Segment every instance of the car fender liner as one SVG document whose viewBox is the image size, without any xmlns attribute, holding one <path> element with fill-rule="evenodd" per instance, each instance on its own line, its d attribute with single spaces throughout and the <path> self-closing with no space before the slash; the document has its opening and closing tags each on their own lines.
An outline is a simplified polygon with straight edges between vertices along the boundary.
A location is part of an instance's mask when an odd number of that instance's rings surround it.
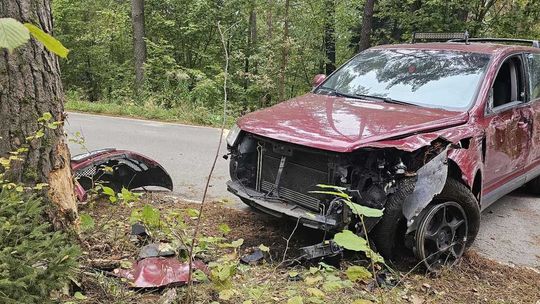
<svg viewBox="0 0 540 304">
<path fill-rule="evenodd" d="M 413 229 L 414 220 L 421 212 L 433 199 L 437 195 L 444 189 L 448 175 L 448 147 L 428 162 L 417 171 L 417 178 L 414 189 L 410 195 L 405 198 L 402 207 L 403 214 L 407 220 L 408 232 L 412 231 Z"/>
<path fill-rule="evenodd" d="M 172 179 L 165 169 L 157 162 L 143 155 L 132 151 L 111 149 L 102 149 L 74 156 L 71 160 L 71 166 L 74 176 L 77 180 L 75 192 L 80 202 L 86 200 L 86 192 L 95 186 L 95 182 L 101 182 L 119 192 L 123 188 L 130 190 L 141 187 L 154 186 L 165 188 L 172 191 L 173 187 Z M 105 170 L 105 167 L 111 167 L 113 170 Z"/>
</svg>

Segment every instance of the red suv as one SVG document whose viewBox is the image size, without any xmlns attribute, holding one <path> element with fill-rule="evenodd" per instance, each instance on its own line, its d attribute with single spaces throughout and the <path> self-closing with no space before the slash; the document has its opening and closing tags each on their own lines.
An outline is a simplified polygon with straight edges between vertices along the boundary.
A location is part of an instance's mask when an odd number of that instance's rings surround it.
<svg viewBox="0 0 540 304">
<path fill-rule="evenodd" d="M 364 233 L 354 216 L 340 198 L 312 192 L 321 184 L 345 187 L 356 203 L 384 210 L 384 217 L 367 221 L 367 228 L 379 252 L 389 260 L 398 257 L 406 250 L 410 250 L 429 267 L 455 261 L 474 240 L 479 229 L 481 211 L 506 194 L 526 184 L 532 192 L 540 192 L 540 51 L 538 41 L 503 39 L 470 39 L 462 41 L 377 46 L 356 55 L 327 78 L 318 74 L 314 80 L 314 89 L 310 93 L 242 117 L 226 139 L 231 156 L 229 190 L 249 205 L 268 214 L 300 221 L 305 226 L 336 232 L 346 227 L 360 234 Z M 528 42 L 533 46 L 517 46 Z"/>
</svg>

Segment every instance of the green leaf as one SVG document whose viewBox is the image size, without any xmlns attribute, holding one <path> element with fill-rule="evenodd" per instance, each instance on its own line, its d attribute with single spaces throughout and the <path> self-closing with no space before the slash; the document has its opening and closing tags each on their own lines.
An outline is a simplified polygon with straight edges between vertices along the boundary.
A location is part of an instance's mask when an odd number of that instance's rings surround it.
<svg viewBox="0 0 540 304">
<path fill-rule="evenodd" d="M 66 58 L 69 52 L 67 48 L 62 45 L 62 43 L 36 26 L 29 23 L 25 23 L 24 25 L 30 32 L 34 38 L 42 43 L 48 50 L 57 55 L 63 58 Z"/>
<path fill-rule="evenodd" d="M 142 209 L 141 216 L 141 220 L 142 218 L 143 222 L 151 226 L 158 226 L 160 222 L 160 211 L 147 204 Z"/>
<path fill-rule="evenodd" d="M 186 208 L 186 213 L 189 217 L 193 218 L 197 218 L 198 217 L 200 213 L 199 214 L 199 210 L 190 208 L 188 208 L 187 210 Z"/>
<path fill-rule="evenodd" d="M 26 43 L 30 38 L 29 30 L 20 22 L 12 18 L 0 18 L 0 48 L 6 48 L 10 52 L 14 49 Z"/>
<path fill-rule="evenodd" d="M 311 295 L 315 297 L 322 298 L 326 297 L 325 296 L 325 293 L 319 289 L 311 287 L 309 288 L 307 288 L 306 291 Z"/>
<path fill-rule="evenodd" d="M 50 112 L 46 112 L 44 113 L 43 113 L 42 117 L 37 120 L 39 121 L 48 121 L 52 119 L 52 114 Z"/>
<path fill-rule="evenodd" d="M 365 267 L 359 266 L 350 266 L 346 271 L 347 278 L 352 281 L 363 280 L 368 279 L 372 277 L 372 275 Z"/>
<path fill-rule="evenodd" d="M 345 202 L 349 207 L 354 214 L 368 217 L 372 217 L 376 218 L 378 217 L 382 217 L 384 209 L 377 209 L 368 207 L 354 203 L 349 201 L 345 201 Z"/>
<path fill-rule="evenodd" d="M 198 269 L 194 271 L 193 274 L 194 279 L 198 282 L 204 282 L 208 281 L 208 277 L 207 276 L 202 270 Z"/>
<path fill-rule="evenodd" d="M 84 295 L 80 292 L 75 292 L 74 297 L 75 299 L 79 300 L 83 300 L 87 299 L 87 296 Z"/>
<path fill-rule="evenodd" d="M 342 282 L 338 281 L 328 281 L 324 283 L 322 287 L 326 292 L 333 292 L 343 288 L 343 286 Z"/>
<path fill-rule="evenodd" d="M 102 192 L 106 195 L 111 196 L 115 196 L 115 192 L 112 188 L 105 186 L 102 187 Z"/>
<path fill-rule="evenodd" d="M 326 191 L 309 191 L 309 193 L 323 194 L 340 197 L 347 199 L 351 199 L 352 197 L 348 195 L 347 194 L 342 192 Z"/>
<path fill-rule="evenodd" d="M 244 239 L 242 238 L 239 239 L 232 242 L 231 243 L 232 247 L 237 248 L 241 246 L 244 242 Z"/>
<path fill-rule="evenodd" d="M 270 250 L 271 249 L 263 244 L 261 244 L 260 246 L 259 244 L 259 249 L 264 252 L 269 252 Z"/>
<path fill-rule="evenodd" d="M 300 296 L 297 296 L 293 297 L 289 299 L 288 298 L 287 304 L 303 304 L 303 298 Z"/>
<path fill-rule="evenodd" d="M 36 139 L 39 138 L 43 137 L 45 135 L 43 131 L 44 130 L 38 130 L 34 136 L 32 137 Z"/>
<path fill-rule="evenodd" d="M 346 189 L 345 187 L 341 187 L 332 185 L 318 184 L 317 183 L 317 187 L 324 189 L 333 189 L 339 191 L 345 191 Z"/>
<path fill-rule="evenodd" d="M 80 218 L 81 231 L 86 231 L 90 229 L 94 228 L 95 224 L 94 220 L 89 214 L 81 213 L 79 218 Z"/>
<path fill-rule="evenodd" d="M 369 248 L 365 239 L 355 234 L 349 230 L 343 230 L 342 232 L 335 234 L 334 239 L 336 244 L 346 249 L 354 251 L 360 251 L 365 252 L 369 250 Z"/>
<path fill-rule="evenodd" d="M 219 231 L 223 234 L 228 234 L 231 230 L 231 229 L 227 224 L 223 223 L 219 224 L 218 227 Z"/>
<path fill-rule="evenodd" d="M 234 291 L 229 289 L 226 289 L 219 292 L 219 299 L 227 301 L 231 299 L 234 295 Z"/>
<path fill-rule="evenodd" d="M 120 268 L 125 269 L 131 269 L 133 266 L 133 262 L 132 262 L 128 260 L 122 260 L 120 263 Z"/>
</svg>

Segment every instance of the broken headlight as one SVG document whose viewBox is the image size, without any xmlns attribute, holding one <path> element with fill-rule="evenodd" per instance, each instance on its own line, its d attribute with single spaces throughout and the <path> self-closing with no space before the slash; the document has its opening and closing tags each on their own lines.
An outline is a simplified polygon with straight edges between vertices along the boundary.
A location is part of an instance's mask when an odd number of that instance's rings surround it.
<svg viewBox="0 0 540 304">
<path fill-rule="evenodd" d="M 235 146 L 236 142 L 237 143 L 241 130 L 236 123 L 231 129 L 226 139 L 228 146 Z"/>
</svg>

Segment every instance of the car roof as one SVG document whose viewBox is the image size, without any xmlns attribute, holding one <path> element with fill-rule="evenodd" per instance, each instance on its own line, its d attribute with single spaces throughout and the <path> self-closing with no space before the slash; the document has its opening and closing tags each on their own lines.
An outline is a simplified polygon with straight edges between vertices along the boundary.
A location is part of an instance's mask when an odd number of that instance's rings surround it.
<svg viewBox="0 0 540 304">
<path fill-rule="evenodd" d="M 540 48 L 516 45 L 478 42 L 471 42 L 467 44 L 462 42 L 435 42 L 431 43 L 398 44 L 374 46 L 372 49 L 406 49 L 429 50 L 443 50 L 476 53 L 488 54 L 492 55 L 515 51 L 525 51 L 529 52 L 540 53 Z"/>
</svg>

